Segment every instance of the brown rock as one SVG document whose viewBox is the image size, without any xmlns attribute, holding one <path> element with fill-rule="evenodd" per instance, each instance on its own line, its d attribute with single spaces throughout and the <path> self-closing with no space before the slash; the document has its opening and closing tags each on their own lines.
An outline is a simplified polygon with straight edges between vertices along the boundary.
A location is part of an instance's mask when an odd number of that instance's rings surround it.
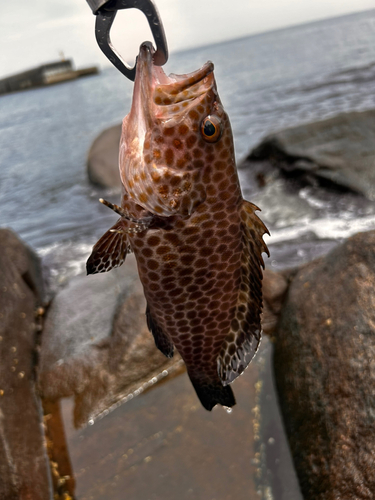
<svg viewBox="0 0 375 500">
<path fill-rule="evenodd" d="M 92 183 L 102 187 L 113 188 L 117 188 L 121 187 L 118 162 L 119 150 L 119 145 L 121 133 L 121 124 L 119 124 L 104 130 L 94 141 L 89 151 L 88 155 L 87 166 L 89 179 Z"/>
<path fill-rule="evenodd" d="M 375 231 L 356 235 L 324 257 L 301 268 L 291 283 L 276 337 L 274 362 L 275 376 L 285 423 L 303 495 L 306 500 L 330 500 L 375 499 L 375 439 L 374 435 L 375 393 Z"/>
<path fill-rule="evenodd" d="M 129 255 L 125 264 L 120 268 L 107 273 L 88 276 L 79 276 L 72 280 L 55 298 L 47 314 L 41 348 L 39 370 L 39 386 L 44 399 L 52 400 L 75 395 L 75 425 L 82 425 L 137 389 L 164 370 L 168 369 L 180 360 L 178 354 L 170 361 L 156 348 L 152 335 L 148 331 L 145 316 L 146 305 L 133 254 Z"/>
<path fill-rule="evenodd" d="M 37 258 L 10 230 L 2 229 L 0 234 L 0 414 L 0 498 L 8 500 L 15 499 L 45 500 L 52 497 L 48 460 L 46 455 L 41 416 L 41 406 L 35 392 L 34 373 L 35 343 L 36 337 L 35 314 L 42 292 L 39 263 Z"/>
</svg>

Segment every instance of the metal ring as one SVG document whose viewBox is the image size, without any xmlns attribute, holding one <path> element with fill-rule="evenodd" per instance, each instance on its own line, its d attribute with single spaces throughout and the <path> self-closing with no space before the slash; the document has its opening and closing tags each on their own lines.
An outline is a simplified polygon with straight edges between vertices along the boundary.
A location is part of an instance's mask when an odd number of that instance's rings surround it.
<svg viewBox="0 0 375 500">
<path fill-rule="evenodd" d="M 145 14 L 155 41 L 156 46 L 156 50 L 153 56 L 154 64 L 160 66 L 164 65 L 168 59 L 168 49 L 164 29 L 158 12 L 155 6 L 151 0 L 117 0 L 116 2 L 112 2 L 97 11 L 97 15 L 95 31 L 97 41 L 100 48 L 113 65 L 130 80 L 134 81 L 135 77 L 137 61 L 133 68 L 126 64 L 113 46 L 110 39 L 110 30 L 118 10 L 130 8 L 136 8 L 140 10 Z"/>
</svg>

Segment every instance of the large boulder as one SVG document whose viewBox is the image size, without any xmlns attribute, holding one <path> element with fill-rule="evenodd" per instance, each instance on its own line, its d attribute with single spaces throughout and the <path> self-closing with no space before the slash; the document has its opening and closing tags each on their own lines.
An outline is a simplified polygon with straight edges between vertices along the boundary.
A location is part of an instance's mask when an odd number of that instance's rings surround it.
<svg viewBox="0 0 375 500">
<path fill-rule="evenodd" d="M 0 229 L 0 417 L 0 498 L 9 500 L 16 499 L 25 499 L 45 500 L 52 497 L 50 474 L 46 452 L 42 420 L 42 409 L 35 390 L 34 363 L 36 357 L 37 319 L 36 314 L 42 302 L 43 292 L 41 270 L 37 256 L 19 240 L 14 233 L 6 229 Z"/>
<path fill-rule="evenodd" d="M 285 423 L 301 487 L 305 500 L 334 500 L 375 499 L 375 437 L 374 433 L 375 399 L 375 231 L 359 233 L 324 257 L 308 264 L 297 271 L 291 283 L 282 312 L 278 332 L 274 335 L 275 347 L 274 362 L 275 376 Z"/>
<path fill-rule="evenodd" d="M 87 165 L 89 180 L 94 184 L 107 188 L 117 188 L 121 187 L 118 162 L 119 152 L 119 147 L 121 132 L 121 123 L 104 130 L 94 141 L 88 153 Z"/>
<path fill-rule="evenodd" d="M 172 360 L 167 358 L 156 348 L 153 338 L 146 325 L 145 313 L 146 305 L 142 287 L 139 280 L 134 255 L 129 255 L 123 266 L 108 273 L 86 276 L 78 276 L 69 282 L 68 286 L 56 295 L 46 317 L 41 347 L 39 369 L 39 388 L 44 399 L 53 401 L 64 397 L 75 396 L 74 422 L 76 426 L 83 425 L 133 393 L 163 372 L 171 369 L 180 359 L 176 353 Z"/>
<path fill-rule="evenodd" d="M 272 164 L 290 175 L 306 174 L 362 194 L 371 200 L 375 200 L 375 109 L 362 112 L 343 113 L 329 119 L 293 127 L 270 134 L 252 151 L 242 166 L 255 164 L 259 170 L 259 161 Z"/>
</svg>

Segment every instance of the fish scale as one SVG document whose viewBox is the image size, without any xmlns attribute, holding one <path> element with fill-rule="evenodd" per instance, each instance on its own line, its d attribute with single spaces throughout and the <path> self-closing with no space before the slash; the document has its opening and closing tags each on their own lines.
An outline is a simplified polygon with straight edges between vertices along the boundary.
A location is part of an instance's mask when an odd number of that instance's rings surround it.
<svg viewBox="0 0 375 500">
<path fill-rule="evenodd" d="M 255 213 L 256 207 L 242 198 L 234 157 L 233 139 L 229 119 L 222 106 L 216 88 L 212 63 L 208 63 L 191 75 L 165 75 L 162 69 L 154 66 L 150 49 L 143 45 L 139 54 L 132 107 L 124 121 L 120 146 L 120 168 L 123 190 L 119 221 L 95 245 L 87 265 L 88 274 L 103 272 L 122 264 L 124 249 L 130 248 L 134 252 L 147 303 L 147 324 L 154 336 L 156 345 L 166 356 L 171 357 L 175 347 L 184 359 L 190 379 L 204 407 L 209 410 L 218 403 L 231 408 L 236 402 L 229 384 L 243 372 L 257 350 L 261 335 L 260 315 L 262 308 L 262 252 L 269 252 L 262 238 L 267 229 Z M 119 248 L 123 254 L 113 256 Z"/>
</svg>

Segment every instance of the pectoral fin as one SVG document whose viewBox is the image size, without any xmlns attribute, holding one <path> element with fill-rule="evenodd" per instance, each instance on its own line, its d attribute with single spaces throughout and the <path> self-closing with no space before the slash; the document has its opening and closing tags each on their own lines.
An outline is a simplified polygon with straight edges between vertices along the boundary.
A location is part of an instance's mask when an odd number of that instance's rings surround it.
<svg viewBox="0 0 375 500">
<path fill-rule="evenodd" d="M 114 268 L 121 266 L 125 260 L 127 253 L 130 253 L 131 249 L 130 248 L 127 234 L 123 230 L 123 225 L 121 219 L 119 219 L 116 224 L 103 235 L 94 246 L 91 254 L 86 264 L 87 274 L 95 274 L 109 271 Z"/>
<path fill-rule="evenodd" d="M 260 317 L 262 309 L 262 266 L 264 269 L 264 262 L 262 256 L 262 252 L 269 254 L 268 249 L 262 238 L 269 231 L 255 213 L 256 206 L 244 200 L 241 211 L 243 250 L 241 260 L 241 280 L 237 303 L 229 334 L 224 341 L 218 359 L 218 374 L 224 385 L 229 384 L 243 372 L 257 351 L 261 337 L 261 324 Z"/>
<path fill-rule="evenodd" d="M 155 344 L 158 349 L 168 358 L 172 358 L 174 353 L 174 346 L 168 335 L 162 330 L 153 318 L 150 311 L 149 307 L 147 305 L 146 311 L 146 315 L 147 325 L 154 338 Z"/>
</svg>

